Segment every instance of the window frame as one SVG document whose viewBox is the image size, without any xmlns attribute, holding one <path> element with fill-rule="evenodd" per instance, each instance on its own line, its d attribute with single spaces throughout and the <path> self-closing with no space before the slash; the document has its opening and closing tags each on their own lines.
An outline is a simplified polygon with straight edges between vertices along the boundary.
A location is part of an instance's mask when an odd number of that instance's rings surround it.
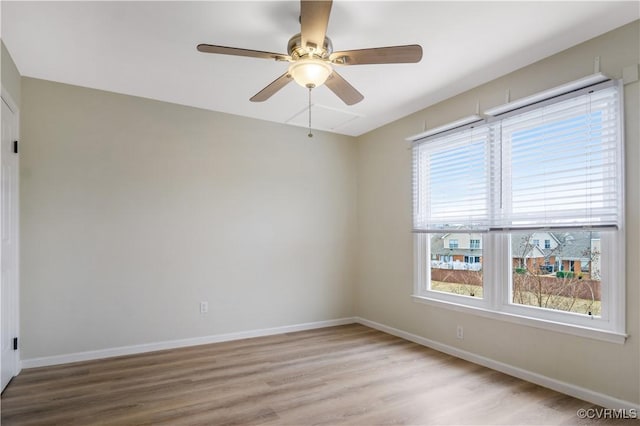
<svg viewBox="0 0 640 426">
<path fill-rule="evenodd" d="M 623 344 L 628 336 L 625 331 L 624 251 L 624 229 L 606 232 L 608 239 L 601 234 L 602 251 L 609 254 L 601 259 L 602 281 L 624 284 L 612 285 L 603 285 L 601 289 L 601 299 L 602 313 L 601 317 L 590 317 L 586 315 L 511 303 L 511 267 L 510 234 L 486 234 L 483 239 L 483 294 L 482 298 L 430 290 L 430 264 L 425 256 L 429 254 L 429 242 L 431 234 L 424 233 L 414 234 L 414 288 L 412 299 L 417 302 L 513 323 L 614 343 Z"/>
<path fill-rule="evenodd" d="M 596 87 L 617 85 L 619 106 L 620 168 L 622 183 L 620 225 L 617 230 L 600 230 L 602 249 L 601 266 L 601 317 L 595 317 L 587 315 L 512 303 L 512 289 L 511 232 L 490 232 L 482 235 L 483 298 L 474 297 L 438 291 L 430 289 L 430 239 L 431 233 L 414 233 L 414 286 L 413 299 L 419 302 L 509 322 L 615 343 L 624 343 L 627 336 L 625 332 L 625 228 L 624 213 L 624 124 L 623 91 L 622 82 L 611 81 L 597 85 Z M 488 119 L 481 123 L 475 123 L 448 131 L 448 133 L 462 130 L 466 127 L 491 124 L 492 120 Z M 580 95 L 585 89 L 570 95 L 561 96 L 556 101 Z M 518 109 L 526 111 L 540 106 L 536 104 Z M 514 230 L 512 232 L 525 232 Z M 475 231 L 464 231 L 470 233 Z"/>
</svg>

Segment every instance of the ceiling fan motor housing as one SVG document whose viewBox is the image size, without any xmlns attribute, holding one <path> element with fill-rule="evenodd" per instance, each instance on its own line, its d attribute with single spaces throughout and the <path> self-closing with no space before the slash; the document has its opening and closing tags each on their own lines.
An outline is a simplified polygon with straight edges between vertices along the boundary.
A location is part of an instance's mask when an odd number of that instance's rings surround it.
<svg viewBox="0 0 640 426">
<path fill-rule="evenodd" d="M 299 33 L 290 38 L 287 49 L 288 53 L 294 61 L 303 58 L 313 58 L 327 60 L 333 51 L 332 41 L 327 37 L 324 38 L 324 42 L 320 49 L 319 47 L 309 44 L 306 46 L 302 46 L 301 34 Z"/>
</svg>

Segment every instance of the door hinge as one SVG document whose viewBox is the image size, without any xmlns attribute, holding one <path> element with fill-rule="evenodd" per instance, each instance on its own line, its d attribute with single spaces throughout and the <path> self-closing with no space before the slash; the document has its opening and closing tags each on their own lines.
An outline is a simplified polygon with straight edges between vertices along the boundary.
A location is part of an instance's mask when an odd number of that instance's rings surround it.
<svg viewBox="0 0 640 426">
<path fill-rule="evenodd" d="M 17 154 L 18 152 L 18 142 L 16 139 L 13 144 L 13 152 Z"/>
<path fill-rule="evenodd" d="M 14 351 L 18 350 L 18 337 L 14 337 L 13 340 L 13 349 Z"/>
</svg>

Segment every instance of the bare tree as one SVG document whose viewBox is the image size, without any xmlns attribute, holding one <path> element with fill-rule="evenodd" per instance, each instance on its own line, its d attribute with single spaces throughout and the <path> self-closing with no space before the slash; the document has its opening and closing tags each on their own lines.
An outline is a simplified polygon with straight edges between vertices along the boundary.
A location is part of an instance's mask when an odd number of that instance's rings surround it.
<svg viewBox="0 0 640 426">
<path fill-rule="evenodd" d="M 574 271 L 554 275 L 549 275 L 545 265 L 553 258 L 557 258 L 572 242 L 569 233 L 559 236 L 559 243 L 556 247 L 544 250 L 542 258 L 534 256 L 536 245 L 532 243 L 534 234 L 524 234 L 514 252 L 518 260 L 513 272 L 513 303 L 535 306 L 551 309 L 577 312 L 596 315 L 600 311 L 599 297 L 594 289 L 594 281 L 590 279 L 583 279 L 582 272 L 575 273 Z M 601 253 L 590 245 L 581 252 L 581 258 L 586 259 L 592 266 Z M 537 261 L 539 259 L 544 259 L 544 264 Z"/>
</svg>

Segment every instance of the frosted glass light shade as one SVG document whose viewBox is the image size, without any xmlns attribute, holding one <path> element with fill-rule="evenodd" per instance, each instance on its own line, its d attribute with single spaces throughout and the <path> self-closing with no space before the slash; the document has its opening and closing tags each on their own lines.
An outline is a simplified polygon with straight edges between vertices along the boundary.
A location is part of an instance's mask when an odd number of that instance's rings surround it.
<svg viewBox="0 0 640 426">
<path fill-rule="evenodd" d="M 323 61 L 315 59 L 303 59 L 292 63 L 289 68 L 289 73 L 297 83 L 303 87 L 310 88 L 314 88 L 323 85 L 332 72 L 332 67 L 327 63 Z"/>
</svg>

